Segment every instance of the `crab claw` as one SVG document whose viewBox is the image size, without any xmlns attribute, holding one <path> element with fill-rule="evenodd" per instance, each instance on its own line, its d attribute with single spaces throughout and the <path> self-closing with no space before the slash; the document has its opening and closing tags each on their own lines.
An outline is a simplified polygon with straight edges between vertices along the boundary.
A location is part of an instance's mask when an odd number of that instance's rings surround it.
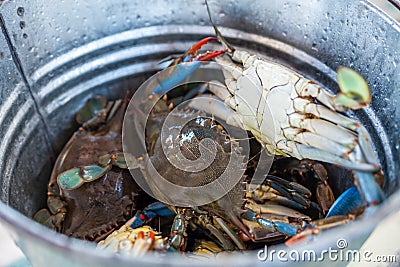
<svg viewBox="0 0 400 267">
<path fill-rule="evenodd" d="M 84 106 L 80 109 L 76 115 L 76 118 L 75 118 L 78 123 L 82 125 L 96 119 L 101 115 L 106 112 L 107 107 L 107 103 L 108 101 L 106 97 L 100 96 L 96 96 L 98 97 L 92 98 L 87 100 Z"/>
<path fill-rule="evenodd" d="M 125 224 L 129 226 L 133 229 L 135 229 L 142 226 L 147 222 L 148 222 L 157 217 L 174 217 L 175 213 L 171 210 L 164 204 L 160 202 L 156 202 L 149 205 L 142 211 L 137 211 L 135 215 Z"/>
<path fill-rule="evenodd" d="M 33 220 L 50 228 L 53 228 L 54 224 L 53 221 L 53 217 L 49 210 L 45 208 L 40 210 L 34 215 Z"/>
<path fill-rule="evenodd" d="M 276 221 L 269 220 L 264 218 L 260 215 L 253 211 L 249 209 L 247 209 L 242 215 L 243 218 L 252 221 L 256 222 L 261 226 L 266 229 L 273 232 L 277 231 L 285 235 L 286 236 L 291 236 L 289 237 L 296 235 L 298 231 L 298 228 L 294 226 L 287 223 Z"/>
<path fill-rule="evenodd" d="M 367 83 L 363 77 L 357 72 L 349 68 L 341 66 L 337 70 L 337 75 L 338 83 L 341 93 L 337 94 L 335 98 L 334 103 L 339 106 L 343 106 L 345 108 L 356 109 L 360 109 L 366 107 L 371 101 L 371 96 L 369 88 Z"/>
<path fill-rule="evenodd" d="M 207 52 L 196 57 L 195 60 L 200 61 L 208 61 L 216 57 L 224 54 L 227 50 L 216 50 L 218 51 Z"/>
<path fill-rule="evenodd" d="M 192 46 L 192 47 L 188 49 L 184 55 L 186 56 L 189 55 L 195 55 L 200 48 L 204 45 L 211 41 L 219 41 L 218 38 L 214 37 L 207 37 L 199 41 L 193 45 Z"/>
<path fill-rule="evenodd" d="M 62 190 L 71 190 L 76 189 L 83 185 L 84 183 L 93 181 L 98 179 L 108 172 L 112 166 L 103 167 L 95 165 L 91 165 L 89 166 L 79 167 L 70 169 L 65 171 L 61 173 L 57 176 L 57 182 L 59 186 Z"/>
<path fill-rule="evenodd" d="M 199 58 L 195 56 L 200 48 L 211 41 L 215 41 L 219 42 L 219 39 L 215 37 L 207 37 L 195 43 L 191 48 L 190 48 L 180 57 L 175 60 L 171 65 L 175 65 L 181 62 L 198 61 L 206 61 L 210 60 L 215 57 L 225 53 L 225 51 L 223 51 L 207 52 L 203 58 Z M 202 57 L 202 55 L 199 56 Z"/>
<path fill-rule="evenodd" d="M 362 208 L 364 203 L 363 202 L 362 198 L 356 186 L 353 186 L 349 188 L 339 196 L 330 209 L 326 217 L 327 218 L 334 216 L 341 215 L 346 215 L 351 213 L 357 210 Z"/>
</svg>

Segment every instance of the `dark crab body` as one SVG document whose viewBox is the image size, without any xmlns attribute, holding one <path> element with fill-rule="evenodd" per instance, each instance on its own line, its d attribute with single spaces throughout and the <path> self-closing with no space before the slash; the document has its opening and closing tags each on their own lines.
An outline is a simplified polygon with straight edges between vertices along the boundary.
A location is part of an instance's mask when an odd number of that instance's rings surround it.
<svg viewBox="0 0 400 267">
<path fill-rule="evenodd" d="M 122 151 L 121 130 L 123 117 L 127 102 L 117 101 L 112 105 L 103 96 L 88 101 L 77 117 L 78 122 L 83 118 L 86 122 L 71 138 L 58 157 L 53 170 L 48 187 L 48 209 L 42 209 L 34 217 L 37 221 L 41 222 L 66 235 L 88 240 L 101 240 L 131 217 L 135 206 L 135 199 L 139 192 L 139 189 L 128 170 L 116 167 L 111 167 L 97 180 L 83 184 L 78 188 L 71 190 L 63 190 L 58 183 L 58 176 L 63 172 L 74 168 L 94 165 L 98 164 L 98 157 Z M 92 112 L 93 117 L 87 115 L 86 112 Z M 88 111 L 88 106 L 93 109 Z"/>
<path fill-rule="evenodd" d="M 241 250 L 258 246 L 257 242 L 273 242 L 285 240 L 312 226 L 311 219 L 319 219 L 321 211 L 318 205 L 310 200 L 312 194 L 309 189 L 296 182 L 269 175 L 267 175 L 264 183 L 257 188 L 256 192 L 250 192 L 247 185 L 247 177 L 244 173 L 234 188 L 217 200 L 208 204 L 187 208 L 156 202 L 139 211 L 125 224 L 128 230 L 140 227 L 147 224 L 155 225 L 151 221 L 158 216 L 171 219 L 176 214 L 169 231 L 163 231 L 164 236 L 168 235 L 167 247 L 173 250 L 190 251 L 190 243 L 198 237 L 211 239 L 222 248 L 229 251 L 237 249 Z M 150 114 L 146 126 L 146 143 L 148 154 L 138 160 L 137 166 L 147 181 L 151 181 L 157 174 L 173 184 L 188 187 L 197 187 L 205 185 L 218 179 L 227 167 L 231 156 L 237 156 L 236 165 L 241 161 L 243 172 L 246 167 L 245 157 L 241 153 L 241 147 L 239 141 L 230 137 L 221 125 L 205 115 L 185 108 L 171 112 L 169 107 L 172 102 L 167 102 L 165 98 L 158 102 Z M 216 152 L 210 165 L 200 171 L 189 171 L 175 167 L 170 161 L 176 154 L 180 153 L 187 159 L 194 162 L 202 156 L 201 149 L 201 143 L 206 138 L 213 139 Z M 317 163 L 302 165 L 297 162 L 280 171 L 283 176 L 293 175 L 292 171 L 302 171 L 304 175 L 307 174 L 320 185 L 327 187 L 327 175 L 325 169 Z M 182 198 L 190 197 L 178 190 L 172 192 L 163 187 L 162 183 L 149 183 L 152 193 L 162 195 L 166 191 Z M 328 199 L 323 199 L 324 191 L 314 188 L 319 202 L 327 206 L 331 206 L 330 189 L 328 187 Z M 161 137 L 161 130 L 163 123 L 166 128 L 176 128 L 182 124 L 178 135 L 169 135 Z M 294 209 L 304 211 L 316 209 L 317 215 L 313 218 Z M 126 233 L 121 233 L 115 240 L 123 239 Z M 167 116 L 171 119 L 173 125 L 168 125 Z M 169 147 L 165 151 L 163 145 Z M 151 161 L 153 168 L 149 167 Z"/>
<path fill-rule="evenodd" d="M 224 171 L 229 171 L 229 161 L 233 159 L 236 165 L 241 163 L 242 174 L 237 184 L 220 198 L 208 204 L 190 208 L 170 207 L 177 214 L 171 228 L 170 246 L 178 250 L 185 250 L 187 235 L 186 231 L 188 225 L 196 225 L 213 236 L 222 247 L 227 250 L 232 250 L 236 247 L 245 250 L 246 246 L 240 238 L 243 234 L 253 241 L 269 238 L 270 232 L 283 231 L 283 239 L 287 233 L 291 235 L 297 230 L 297 226 L 284 225 L 277 222 L 262 218 L 246 205 L 246 185 L 248 181 L 247 177 L 244 173 L 246 166 L 245 157 L 242 153 L 242 148 L 238 140 L 232 138 L 228 135 L 223 127 L 212 119 L 201 113 L 185 109 L 179 109 L 169 113 L 168 103 L 163 100 L 158 103 L 151 113 L 146 126 L 146 143 L 149 153 L 141 163 L 141 172 L 147 181 L 156 175 L 149 166 L 150 161 L 158 174 L 168 181 L 177 185 L 188 187 L 196 187 L 203 186 L 220 178 Z M 176 154 L 181 153 L 187 159 L 194 162 L 204 155 L 200 152 L 201 142 L 206 138 L 212 139 L 214 143 L 216 152 L 209 166 L 200 171 L 188 171 L 174 167 L 168 154 L 173 158 Z M 156 203 L 137 213 L 130 223 L 130 227 L 139 227 L 158 216 L 165 216 L 165 209 L 160 208 L 160 204 Z M 168 114 L 173 122 L 172 128 L 178 125 L 184 125 L 180 130 L 178 135 L 173 137 L 167 135 L 163 141 L 160 135 L 161 127 Z M 243 223 L 244 213 L 246 221 L 252 221 L 263 224 L 268 230 L 256 236 L 248 230 L 253 226 L 247 226 Z M 166 189 L 159 183 L 150 185 L 152 193 L 163 195 Z M 177 190 L 172 193 L 183 199 L 190 197 Z M 181 122 L 188 117 L 192 118 L 186 123 Z M 168 147 L 166 152 L 162 147 L 163 143 Z M 190 162 L 184 167 L 190 167 Z M 290 232 L 286 231 L 289 226 Z"/>
<path fill-rule="evenodd" d="M 148 165 L 150 161 L 156 170 L 163 178 L 176 185 L 187 187 L 198 187 L 211 183 L 220 177 L 224 171 L 230 168 L 228 165 L 233 156 L 237 158 L 237 162 L 242 162 L 243 173 L 246 166 L 244 158 L 241 154 L 240 144 L 236 141 L 229 137 L 224 128 L 213 120 L 202 113 L 188 109 L 178 109 L 171 113 L 168 107 L 169 103 L 164 100 L 160 100 L 151 113 L 146 125 L 146 143 L 148 151 L 148 158 L 145 158 L 142 163 L 142 174 L 150 180 L 153 175 Z M 190 211 L 176 207 L 172 207 L 178 214 L 176 219 L 179 223 L 179 229 L 174 229 L 174 224 L 172 227 L 172 232 L 178 232 L 178 235 L 183 234 L 183 228 L 186 229 L 187 220 L 193 218 L 196 222 L 201 224 L 202 228 L 208 229 L 212 228 L 215 234 L 216 229 L 211 224 L 213 215 L 225 219 L 228 223 L 232 223 L 241 230 L 248 232 L 244 225 L 240 222 L 245 193 L 245 176 L 243 176 L 233 189 L 223 197 L 207 205 L 195 207 Z M 215 147 L 215 155 L 209 166 L 200 171 L 188 171 L 177 168 L 170 162 L 171 158 L 166 155 L 174 155 L 181 153 L 187 160 L 195 162 L 202 156 L 200 148 L 204 139 L 208 139 L 213 140 Z M 172 116 L 171 120 L 173 123 L 172 127 L 179 125 L 184 125 L 175 140 L 162 140 L 160 133 L 163 124 L 167 115 Z M 158 184 L 150 189 L 156 194 L 165 192 L 164 188 Z M 173 236 L 172 240 L 179 239 L 176 248 L 182 245 L 182 237 Z M 170 147 L 166 154 L 162 147 L 163 143 Z M 188 117 L 194 118 L 185 123 L 181 122 Z M 174 191 L 174 195 L 178 195 L 182 192 Z M 182 194 L 181 198 L 188 197 Z M 183 211 L 185 215 L 179 214 Z"/>
<path fill-rule="evenodd" d="M 179 141 L 179 146 L 172 148 L 172 154 L 175 150 L 179 150 L 185 158 L 194 161 L 201 156 L 200 149 L 200 144 L 203 139 L 208 138 L 213 139 L 216 149 L 216 153 L 212 163 L 206 168 L 199 172 L 192 172 L 178 169 L 170 163 L 162 149 L 161 142 L 161 138 L 153 139 L 154 145 L 148 144 L 155 149 L 149 152 L 150 158 L 156 169 L 163 177 L 173 183 L 181 186 L 194 187 L 202 186 L 212 182 L 221 176 L 226 169 L 230 160 L 233 155 L 242 161 L 243 165 L 243 169 L 245 168 L 244 157 L 240 155 L 239 147 L 239 143 L 233 140 L 228 136 L 223 127 L 211 119 L 204 116 L 199 113 L 192 116 L 197 118 L 190 121 L 183 127 L 178 137 Z M 225 218 L 227 217 L 237 222 L 237 218 L 239 218 L 242 210 L 245 186 L 238 184 L 235 188 L 240 186 L 241 190 L 233 190 L 224 197 L 202 208 L 208 210 L 213 213 Z M 174 118 L 174 122 L 194 111 L 182 110 L 173 114 Z M 159 124 L 160 113 L 154 116 L 155 122 L 150 119 L 149 125 Z M 157 129 L 161 129 L 160 125 L 158 125 Z M 174 192 L 176 195 L 180 192 Z"/>
</svg>

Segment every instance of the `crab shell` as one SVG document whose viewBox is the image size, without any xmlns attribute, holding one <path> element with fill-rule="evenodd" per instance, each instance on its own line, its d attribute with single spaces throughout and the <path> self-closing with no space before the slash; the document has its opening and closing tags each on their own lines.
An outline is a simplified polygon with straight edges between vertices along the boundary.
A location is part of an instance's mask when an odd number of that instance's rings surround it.
<svg viewBox="0 0 400 267">
<path fill-rule="evenodd" d="M 246 168 L 244 156 L 240 154 L 240 144 L 236 141 L 231 139 L 222 127 L 212 119 L 208 118 L 202 113 L 186 110 L 181 110 L 171 115 L 174 116 L 173 121 L 178 123 L 181 118 L 187 116 L 188 113 L 193 112 L 195 118 L 183 126 L 179 136 L 177 137 L 179 146 L 171 148 L 177 152 L 181 152 L 188 160 L 197 160 L 201 155 L 199 146 L 202 139 L 209 138 L 215 142 L 216 146 L 216 153 L 212 163 L 208 167 L 201 171 L 197 172 L 188 172 L 177 168 L 172 165 L 167 158 L 161 146 L 161 139 L 158 133 L 153 129 L 160 129 L 163 122 L 161 118 L 166 114 L 152 114 L 147 125 L 147 131 L 151 130 L 150 134 L 145 133 L 152 138 L 146 140 L 150 155 L 149 159 L 162 177 L 170 182 L 181 186 L 194 187 L 202 186 L 212 182 L 220 177 L 227 167 L 232 155 L 242 163 L 242 169 Z M 246 177 L 243 175 L 239 182 L 226 195 L 211 203 L 200 207 L 199 208 L 213 214 L 227 219 L 241 230 L 247 234 L 250 234 L 240 220 L 245 194 L 245 181 Z M 144 171 L 142 175 L 152 178 L 151 174 Z M 153 192 L 164 189 L 157 187 L 152 188 Z M 178 191 L 173 194 L 179 194 Z"/>
<path fill-rule="evenodd" d="M 63 219 L 58 222 L 54 223 L 53 228 L 67 235 L 83 239 L 99 241 L 104 238 L 115 229 L 125 223 L 131 216 L 135 207 L 135 198 L 139 192 L 139 188 L 130 175 L 128 170 L 121 169 L 114 167 L 98 180 L 84 184 L 79 188 L 72 190 L 61 190 L 57 183 L 57 176 L 62 172 L 72 168 L 90 165 L 97 165 L 99 156 L 118 151 L 122 151 L 121 127 L 126 104 L 123 104 L 112 118 L 106 124 L 101 126 L 96 131 L 91 131 L 81 128 L 75 133 L 66 145 L 58 157 L 55 164 L 48 187 L 48 207 L 52 213 L 56 212 L 60 201 L 63 202 L 66 209 L 66 213 Z"/>
</svg>

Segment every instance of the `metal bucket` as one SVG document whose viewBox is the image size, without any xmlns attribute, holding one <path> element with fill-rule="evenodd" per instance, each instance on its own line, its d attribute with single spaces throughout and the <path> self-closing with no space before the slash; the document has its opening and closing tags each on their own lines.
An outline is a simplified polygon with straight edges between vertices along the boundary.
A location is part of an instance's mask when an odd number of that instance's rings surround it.
<svg viewBox="0 0 400 267">
<path fill-rule="evenodd" d="M 144 265 L 187 265 L 188 261 L 172 256 L 161 259 L 150 257 L 130 259 L 96 251 L 92 246 L 53 232 L 29 219 L 35 211 L 46 205 L 46 188 L 55 157 L 77 126 L 73 121 L 74 114 L 87 98 L 98 93 L 113 98 L 122 97 L 126 90 L 137 88 L 149 74 L 157 70 L 157 62 L 168 55 L 183 51 L 200 38 L 213 34 L 203 1 L 92 1 L 72 1 L 39 0 L 26 2 L 10 1 L 1 5 L 0 70 L 1 87 L 0 104 L 0 186 L 0 218 L 12 234 L 13 238 L 34 266 L 108 266 L 112 264 L 121 266 Z M 335 246 L 338 237 L 346 238 L 350 249 L 358 249 L 380 220 L 400 207 L 399 175 L 400 171 L 399 143 L 400 99 L 400 25 L 366 0 L 354 1 L 278 1 L 234 1 L 210 1 L 211 10 L 222 32 L 236 47 L 249 49 L 288 65 L 329 88 L 336 88 L 334 70 L 340 65 L 352 67 L 361 73 L 371 86 L 373 97 L 371 107 L 352 114 L 363 122 L 371 134 L 386 177 L 384 188 L 389 197 L 374 217 L 358 221 L 320 235 L 318 241 L 302 248 L 318 251 Z M 254 265 L 262 264 L 255 255 L 225 257 L 214 264 Z M 202 265 L 206 263 L 191 261 L 190 265 Z"/>
</svg>

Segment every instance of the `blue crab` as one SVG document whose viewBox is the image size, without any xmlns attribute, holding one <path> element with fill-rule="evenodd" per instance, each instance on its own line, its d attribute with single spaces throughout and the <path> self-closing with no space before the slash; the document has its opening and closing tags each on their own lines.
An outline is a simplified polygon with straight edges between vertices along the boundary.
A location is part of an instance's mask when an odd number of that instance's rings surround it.
<svg viewBox="0 0 400 267">
<path fill-rule="evenodd" d="M 369 216 L 376 210 L 376 206 L 385 199 L 385 195 L 376 181 L 376 177 L 382 177 L 381 167 L 374 152 L 370 135 L 364 126 L 359 122 L 346 116 L 343 112 L 365 108 L 371 101 L 371 95 L 367 82 L 358 72 L 346 67 L 338 67 L 337 74 L 340 93 L 334 95 L 302 75 L 287 67 L 244 50 L 236 49 L 226 41 L 212 20 L 210 10 L 207 9 L 219 42 L 223 45 L 223 49 L 202 54 L 197 53 L 202 45 L 216 38 L 207 37 L 191 47 L 182 57 L 174 61 L 175 67 L 168 70 L 168 77 L 160 81 L 159 85 L 152 90 L 154 94 L 162 95 L 184 80 L 201 66 L 201 61 L 214 60 L 222 69 L 225 84 L 221 86 L 214 82 L 208 83 L 207 88 L 213 95 L 200 98 L 195 97 L 189 107 L 220 117 L 226 122 L 250 132 L 268 153 L 301 159 L 309 159 L 338 165 L 354 171 L 356 185 L 367 208 L 364 215 Z M 211 104 L 216 99 L 222 100 L 226 105 Z M 242 120 L 237 120 L 238 115 Z"/>
<path fill-rule="evenodd" d="M 35 220 L 61 233 L 78 238 L 99 241 L 123 224 L 131 217 L 136 205 L 135 201 L 140 190 L 128 172 L 122 149 L 121 132 L 122 122 L 127 100 L 107 101 L 106 97 L 96 97 L 87 101 L 85 105 L 78 113 L 76 117 L 77 122 L 82 125 L 65 146 L 56 161 L 48 186 L 48 197 L 47 201 L 48 207 L 37 212 L 34 216 Z"/>
</svg>

